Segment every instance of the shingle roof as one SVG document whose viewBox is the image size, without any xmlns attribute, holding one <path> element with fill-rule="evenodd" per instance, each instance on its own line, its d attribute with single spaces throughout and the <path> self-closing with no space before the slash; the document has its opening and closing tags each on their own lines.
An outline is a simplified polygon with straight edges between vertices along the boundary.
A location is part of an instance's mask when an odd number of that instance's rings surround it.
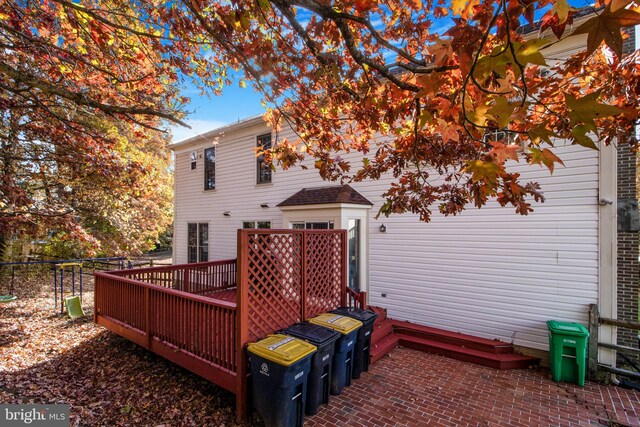
<svg viewBox="0 0 640 427">
<path fill-rule="evenodd" d="M 304 188 L 277 205 L 278 207 L 306 205 L 327 204 L 340 203 L 364 205 L 372 206 L 374 204 L 348 185 L 341 186 L 320 187 L 312 188 Z"/>
<path fill-rule="evenodd" d="M 582 17 L 595 13 L 603 9 L 603 7 L 596 9 L 593 5 L 589 5 L 578 8 L 574 13 L 573 18 L 575 20 Z M 528 24 L 523 25 L 518 28 L 518 33 L 523 34 L 528 34 L 533 32 L 538 31 L 543 21 L 539 20 L 532 24 Z"/>
</svg>

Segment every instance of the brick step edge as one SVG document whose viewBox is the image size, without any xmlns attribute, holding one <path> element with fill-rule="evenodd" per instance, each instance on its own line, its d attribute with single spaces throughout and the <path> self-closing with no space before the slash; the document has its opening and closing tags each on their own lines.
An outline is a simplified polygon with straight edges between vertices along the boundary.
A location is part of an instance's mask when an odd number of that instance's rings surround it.
<svg viewBox="0 0 640 427">
<path fill-rule="evenodd" d="M 398 338 L 400 346 L 443 356 L 500 370 L 515 369 L 525 369 L 538 364 L 541 359 L 520 355 L 515 353 L 499 354 L 489 353 L 423 338 L 419 338 L 401 333 L 395 332 L 394 335 Z"/>
<path fill-rule="evenodd" d="M 398 346 L 399 340 L 398 336 L 391 334 L 385 337 L 379 342 L 375 345 L 376 346 L 372 345 L 370 353 L 370 363 L 374 363 L 389 353 Z"/>
<path fill-rule="evenodd" d="M 371 338 L 371 346 L 375 345 L 387 336 L 393 333 L 393 327 L 391 322 L 387 319 L 379 324 L 374 326 Z"/>
<path fill-rule="evenodd" d="M 394 332 L 413 337 L 423 339 L 439 342 L 489 353 L 498 354 L 509 354 L 514 352 L 513 345 L 497 340 L 491 340 L 464 334 L 411 323 L 410 322 L 388 319 L 392 323 Z"/>
</svg>

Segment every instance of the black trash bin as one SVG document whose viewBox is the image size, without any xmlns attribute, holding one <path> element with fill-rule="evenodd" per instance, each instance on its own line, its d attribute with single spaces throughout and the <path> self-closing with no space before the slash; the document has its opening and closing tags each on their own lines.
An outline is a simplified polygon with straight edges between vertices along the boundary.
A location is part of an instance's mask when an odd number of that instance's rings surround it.
<svg viewBox="0 0 640 427">
<path fill-rule="evenodd" d="M 310 369 L 312 354 L 316 351 L 316 347 L 309 343 L 296 338 L 280 334 L 269 336 L 263 340 L 248 345 L 249 357 L 251 362 L 253 406 L 261 414 L 266 427 L 298 427 L 303 425 L 308 374 Z"/>
<path fill-rule="evenodd" d="M 311 362 L 311 367 L 307 383 L 307 396 L 305 410 L 305 414 L 311 416 L 316 414 L 321 404 L 329 404 L 330 391 L 332 372 L 332 360 L 335 352 L 336 342 L 340 337 L 340 333 L 330 329 L 321 326 L 308 323 L 298 323 L 280 332 L 281 333 L 305 340 L 317 347 L 317 351 L 313 354 Z"/>
<path fill-rule="evenodd" d="M 371 336 L 373 330 L 374 322 L 378 315 L 372 311 L 363 309 L 344 307 L 339 308 L 330 312 L 353 318 L 362 322 L 363 326 L 358 331 L 358 335 L 354 350 L 354 356 L 352 374 L 352 379 L 359 379 L 362 372 L 367 372 L 369 368 L 370 358 Z"/>
<path fill-rule="evenodd" d="M 362 323 L 350 317 L 330 313 L 326 313 L 308 320 L 311 323 L 332 329 L 342 334 L 336 342 L 336 347 L 332 365 L 332 372 L 330 393 L 333 395 L 338 395 L 342 393 L 344 386 L 351 386 L 354 347 L 357 340 L 358 329 L 362 326 Z"/>
</svg>

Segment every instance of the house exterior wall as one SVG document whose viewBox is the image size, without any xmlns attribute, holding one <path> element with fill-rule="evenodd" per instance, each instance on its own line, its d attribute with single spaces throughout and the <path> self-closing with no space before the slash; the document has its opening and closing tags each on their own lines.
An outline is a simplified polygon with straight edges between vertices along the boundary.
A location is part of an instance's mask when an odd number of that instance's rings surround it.
<svg viewBox="0 0 640 427">
<path fill-rule="evenodd" d="M 514 162 L 510 167 L 521 173 L 523 181 L 536 181 L 541 184 L 547 202 L 534 205 L 535 212 L 527 216 L 519 216 L 510 208 L 501 208 L 494 202 L 481 209 L 471 207 L 458 216 L 445 218 L 436 211 L 430 223 L 422 223 L 412 214 L 374 218 L 384 201 L 380 196 L 394 180 L 390 177 L 350 185 L 374 204 L 369 213 L 365 233 L 368 249 L 365 288 L 369 293 L 369 303 L 387 308 L 391 317 L 491 339 L 495 338 L 529 348 L 547 350 L 548 340 L 545 320 L 554 319 L 588 323 L 588 304 L 599 302 L 599 279 L 601 262 L 610 258 L 616 244 L 606 244 L 613 236 L 598 236 L 602 210 L 615 208 L 599 206 L 600 168 L 607 170 L 608 165 L 601 165 L 599 152 L 558 142 L 556 152 L 564 161 L 566 167 L 558 166 L 552 175 L 544 168 Z M 216 190 L 204 191 L 202 152 L 212 145 L 213 137 L 175 146 L 175 198 L 174 263 L 187 263 L 187 222 L 209 222 L 209 259 L 235 258 L 236 231 L 244 221 L 271 221 L 272 228 L 289 228 L 283 213 L 276 205 L 301 189 L 336 184 L 322 181 L 310 161 L 308 171 L 298 167 L 274 172 L 271 184 L 256 184 L 256 161 L 254 151 L 257 136 L 269 131 L 258 119 L 218 135 L 216 163 Z M 578 49 L 585 40 L 573 38 L 554 45 L 553 55 L 567 55 Z M 307 220 L 337 220 L 337 212 L 332 208 L 324 210 L 310 211 Z M 197 168 L 191 171 L 189 157 L 192 150 L 197 152 Z M 279 137 L 297 138 L 285 129 Z M 384 222 L 387 233 L 378 230 Z M 286 213 L 287 217 L 305 215 Z"/>
<path fill-rule="evenodd" d="M 598 277 L 598 210 L 597 201 L 598 179 L 598 154 L 590 151 L 568 147 L 558 151 L 567 166 L 550 176 L 545 171 L 524 166 L 514 167 L 522 172 L 523 179 L 539 181 L 545 191 L 546 203 L 535 206 L 535 212 L 526 217 L 518 216 L 510 208 L 501 208 L 493 203 L 481 209 L 470 208 L 459 216 L 446 218 L 435 214 L 430 224 L 420 224 L 415 216 L 404 215 L 373 221 L 370 230 L 370 303 L 388 308 L 390 317 L 490 338 L 496 338 L 526 347 L 545 349 L 547 345 L 546 320 L 555 319 L 587 322 L 587 305 L 597 301 Z M 373 197 L 382 191 L 382 184 L 377 188 L 356 188 L 375 203 L 374 209 L 379 208 L 381 200 Z M 381 221 L 388 227 L 385 234 L 376 230 Z"/>
<path fill-rule="evenodd" d="M 201 156 L 205 148 L 213 146 L 211 139 L 188 146 L 175 148 L 175 190 L 174 263 L 187 263 L 186 247 L 187 243 L 187 222 L 198 222 L 203 219 L 209 222 L 210 259 L 235 258 L 236 246 L 236 230 L 242 227 L 242 221 L 271 221 L 272 228 L 288 228 L 288 224 L 283 224 L 283 212 L 275 206 L 302 188 L 329 185 L 320 179 L 313 167 L 306 171 L 299 168 L 273 173 L 271 184 L 256 184 L 256 160 L 254 150 L 257 136 L 270 131 L 260 119 L 254 124 L 221 136 L 216 149 L 216 190 L 204 190 L 204 170 Z M 316 212 L 308 217 L 313 220 L 340 221 L 338 213 L 332 208 L 323 212 Z M 190 170 L 190 154 L 196 150 L 198 159 L 196 170 Z M 279 137 L 296 138 L 290 130 L 282 133 Z M 222 214 L 227 211 L 231 213 L 227 218 Z M 265 203 L 269 204 L 268 208 L 260 207 Z"/>
<path fill-rule="evenodd" d="M 471 208 L 456 217 L 433 216 L 431 223 L 420 223 L 415 215 L 407 214 L 375 219 L 375 215 L 384 202 L 380 196 L 393 180 L 389 177 L 377 181 L 351 184 L 374 204 L 369 216 L 367 235 L 369 243 L 368 289 L 371 304 L 388 308 L 391 317 L 489 338 L 496 338 L 527 347 L 545 349 L 547 345 L 546 320 L 557 319 L 587 322 L 587 305 L 598 301 L 598 152 L 571 146 L 559 148 L 558 153 L 567 166 L 550 175 L 546 169 L 514 164 L 525 180 L 540 181 L 547 201 L 535 207 L 535 212 L 525 217 L 516 215 L 513 210 L 492 204 L 482 209 Z M 227 134 L 218 140 L 216 162 L 216 189 L 205 192 L 201 152 L 213 143 L 208 141 L 176 149 L 176 177 L 174 246 L 176 263 L 187 263 L 187 222 L 209 222 L 209 259 L 235 258 L 237 230 L 245 220 L 271 221 L 273 228 L 289 227 L 283 221 L 283 212 L 274 206 L 302 188 L 332 185 L 321 180 L 314 169 L 304 170 L 297 168 L 274 172 L 271 184 L 255 185 L 255 156 L 253 150 L 257 136 L 268 130 L 261 123 Z M 335 209 L 310 213 L 309 219 L 336 219 Z M 198 152 L 196 170 L 190 170 L 190 152 Z M 378 230 L 383 222 L 387 228 L 386 234 Z M 270 208 L 259 207 L 266 202 Z"/>
</svg>

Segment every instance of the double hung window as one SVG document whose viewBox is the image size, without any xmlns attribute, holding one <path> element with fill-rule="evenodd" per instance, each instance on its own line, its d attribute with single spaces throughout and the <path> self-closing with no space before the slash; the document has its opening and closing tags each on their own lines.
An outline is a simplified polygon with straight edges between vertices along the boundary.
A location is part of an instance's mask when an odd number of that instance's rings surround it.
<svg viewBox="0 0 640 427">
<path fill-rule="evenodd" d="M 204 262 L 208 261 L 208 223 L 188 223 L 188 263 Z"/>
</svg>

